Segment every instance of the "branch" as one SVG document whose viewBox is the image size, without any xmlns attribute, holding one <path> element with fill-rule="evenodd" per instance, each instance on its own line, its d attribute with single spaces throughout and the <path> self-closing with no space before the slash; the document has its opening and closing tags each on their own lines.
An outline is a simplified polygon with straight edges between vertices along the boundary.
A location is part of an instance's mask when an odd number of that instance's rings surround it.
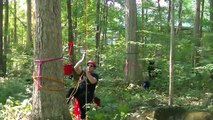
<svg viewBox="0 0 213 120">
<path fill-rule="evenodd" d="M 16 14 L 14 12 L 10 10 L 10 11 L 21 24 L 26 28 L 28 27 L 26 26 L 28 25 L 24 24 L 24 22 L 22 22 L 20 18 L 14 15 Z"/>
</svg>

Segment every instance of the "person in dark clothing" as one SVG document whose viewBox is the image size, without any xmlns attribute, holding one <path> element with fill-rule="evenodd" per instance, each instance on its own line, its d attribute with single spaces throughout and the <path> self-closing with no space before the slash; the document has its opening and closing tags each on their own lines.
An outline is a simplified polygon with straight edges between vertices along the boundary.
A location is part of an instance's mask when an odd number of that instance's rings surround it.
<svg viewBox="0 0 213 120">
<path fill-rule="evenodd" d="M 96 86 L 98 82 L 99 78 L 98 73 L 97 75 L 94 71 L 96 68 L 96 62 L 92 60 L 89 60 L 87 63 L 87 65 L 86 70 L 82 70 L 80 66 L 81 66 L 82 62 L 83 62 L 85 57 L 85 52 L 80 60 L 78 61 L 74 67 L 74 69 L 76 72 L 80 77 L 79 85 L 78 88 L 71 88 L 68 92 L 66 96 L 68 99 L 73 92 L 73 90 L 76 90 L 74 96 L 78 101 L 79 103 L 80 110 L 81 116 L 81 120 L 84 120 L 86 117 L 86 109 L 85 104 L 87 103 L 91 103 L 94 97 L 94 94 Z"/>
</svg>

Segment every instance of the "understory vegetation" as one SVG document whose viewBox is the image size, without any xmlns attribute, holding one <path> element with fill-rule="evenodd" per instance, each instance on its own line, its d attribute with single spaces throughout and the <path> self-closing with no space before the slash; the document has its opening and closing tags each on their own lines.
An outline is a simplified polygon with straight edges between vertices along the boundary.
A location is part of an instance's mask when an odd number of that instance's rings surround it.
<svg viewBox="0 0 213 120">
<path fill-rule="evenodd" d="M 148 89 L 144 89 L 141 85 L 129 84 L 120 79 L 106 79 L 104 78 L 100 80 L 98 87 L 96 91 L 96 96 L 101 99 L 101 106 L 97 107 L 91 104 L 92 109 L 88 113 L 88 117 L 93 120 L 105 120 L 109 119 L 120 120 L 124 120 L 133 113 L 139 110 L 141 111 L 145 111 L 156 107 L 167 106 L 168 102 L 168 84 L 167 80 L 158 79 L 151 81 L 151 87 Z M 17 79 L 5 79 L 0 81 L 5 81 L 0 84 L 1 105 L 0 103 L 0 119 L 5 120 L 14 120 L 18 118 L 22 120 L 27 119 L 31 112 L 31 98 L 30 89 L 32 86 L 28 83 L 24 82 L 21 78 Z M 196 111 L 208 111 L 213 112 L 213 106 L 212 102 L 213 96 L 211 92 L 212 88 L 212 81 L 209 80 L 196 82 L 195 80 L 191 80 L 190 85 L 183 82 L 180 83 L 175 87 L 174 105 L 183 107 L 189 110 Z"/>
</svg>

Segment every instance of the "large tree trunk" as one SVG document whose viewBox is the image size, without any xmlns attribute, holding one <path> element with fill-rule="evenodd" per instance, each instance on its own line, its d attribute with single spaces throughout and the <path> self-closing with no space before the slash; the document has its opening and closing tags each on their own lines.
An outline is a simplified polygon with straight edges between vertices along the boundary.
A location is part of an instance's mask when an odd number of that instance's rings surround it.
<svg viewBox="0 0 213 120">
<path fill-rule="evenodd" d="M 61 59 L 62 55 L 62 45 L 61 22 L 61 9 L 60 0 L 35 0 L 35 58 L 35 63 L 34 81 L 33 92 L 32 115 L 32 120 L 70 120 L 71 118 L 68 110 L 68 106 L 66 104 L 65 91 L 65 87 L 63 83 L 63 68 L 62 70 L 63 62 Z M 39 63 L 41 64 L 39 68 Z"/>
<path fill-rule="evenodd" d="M 200 0 L 196 0 L 195 3 L 195 12 L 194 27 L 194 47 L 192 61 L 193 59 L 192 66 L 193 64 L 193 69 L 198 66 L 199 66 L 199 62 L 200 56 L 199 52 L 200 42 L 200 5 L 201 1 Z"/>
<path fill-rule="evenodd" d="M 31 23 L 32 23 L 31 20 L 31 0 L 27 0 L 27 41 L 26 48 L 26 52 L 30 52 L 30 50 L 33 46 L 32 36 Z"/>
<path fill-rule="evenodd" d="M 4 59 L 3 54 L 3 0 L 0 0 L 0 77 L 4 76 L 3 75 L 3 57 Z"/>
<path fill-rule="evenodd" d="M 137 13 L 136 6 L 136 0 L 126 0 L 126 4 L 125 23 L 126 31 L 125 35 L 127 46 L 127 51 L 126 72 L 126 80 L 129 82 L 135 82 L 137 81 L 137 77 L 138 69 L 137 71 L 138 65 L 137 59 L 138 55 L 137 44 L 136 45 L 137 40 L 136 35 L 136 21 L 137 23 L 136 14 Z"/>
<path fill-rule="evenodd" d="M 174 18 L 175 20 L 174 15 L 174 1 L 176 0 L 171 0 L 171 23 L 170 21 L 171 25 L 171 30 L 170 35 L 171 33 L 170 38 L 170 62 L 169 67 L 170 65 L 169 70 L 169 100 L 168 105 L 171 105 L 169 106 L 173 105 L 173 88 L 174 90 L 173 86 L 174 87 L 173 83 L 174 79 L 174 69 L 173 71 L 174 67 L 173 68 L 174 64 L 173 66 L 174 62 L 174 40 L 175 42 L 174 37 L 175 39 L 174 34 Z"/>
</svg>

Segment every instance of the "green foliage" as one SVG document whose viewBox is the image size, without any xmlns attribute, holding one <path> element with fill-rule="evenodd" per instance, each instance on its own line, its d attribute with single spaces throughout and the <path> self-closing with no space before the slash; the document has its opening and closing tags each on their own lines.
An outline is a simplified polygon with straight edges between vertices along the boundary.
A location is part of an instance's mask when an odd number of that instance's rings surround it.
<svg viewBox="0 0 213 120">
<path fill-rule="evenodd" d="M 10 77 L 21 77 L 19 76 L 25 77 L 21 79 L 31 79 L 32 74 L 33 70 L 33 64 L 34 66 L 33 58 L 34 60 L 32 53 L 32 51 L 34 50 L 30 49 L 25 52 L 24 53 L 25 49 L 23 46 L 19 45 L 16 46 L 12 48 L 10 52 L 7 56 L 7 76 Z"/>
<path fill-rule="evenodd" d="M 17 99 L 15 100 L 21 100 L 27 97 L 29 97 L 29 93 L 26 93 L 26 87 L 33 82 L 32 81 L 33 58 L 31 54 L 26 54 L 28 53 L 23 52 L 24 50 L 23 46 L 18 45 L 14 47 L 11 49 L 11 53 L 7 55 L 8 60 L 7 61 L 7 77 L 5 78 L 0 78 L 1 79 L 0 86 L 0 103 L 5 103 L 7 99 L 11 96 L 12 97 Z M 30 51 L 32 50 L 27 50 Z"/>
<path fill-rule="evenodd" d="M 21 80 L 23 79 L 16 78 L 12 78 L 14 79 L 2 79 L 0 83 L 0 103 L 3 103 L 3 105 L 10 96 L 16 98 L 16 100 L 20 100 L 24 98 L 29 97 L 26 93 L 26 86 L 25 88 L 26 84 L 25 81 Z"/>
<path fill-rule="evenodd" d="M 124 42 L 120 41 L 119 41 L 114 44 L 109 45 L 104 49 L 106 49 L 106 53 L 101 55 L 102 60 L 101 63 L 101 70 L 103 70 L 99 73 L 101 73 L 101 76 L 106 76 L 116 78 L 118 77 L 119 78 L 123 77 L 124 72 L 122 71 L 124 71 L 125 59 L 125 53 L 123 49 L 125 45 Z"/>
<path fill-rule="evenodd" d="M 31 105 L 30 100 L 26 99 L 22 102 L 18 101 L 13 98 L 9 97 L 11 98 L 8 98 L 5 104 L 0 104 L 0 120 L 17 120 L 17 119 L 21 120 L 25 120 L 29 119 L 29 117 L 31 113 Z"/>
<path fill-rule="evenodd" d="M 118 120 L 123 120 L 127 115 L 130 109 L 129 110 L 128 102 L 123 98 L 128 97 L 128 93 L 126 92 L 120 92 L 117 94 L 114 93 L 118 90 L 123 91 L 123 88 L 122 88 L 118 86 L 112 85 L 115 84 L 113 83 L 122 85 L 122 83 L 118 83 L 118 80 L 116 83 L 116 81 L 112 83 L 108 80 L 107 81 L 100 81 L 104 83 L 99 83 L 102 85 L 106 85 L 105 87 L 101 87 L 100 89 L 97 89 L 97 98 L 98 96 L 101 100 L 101 106 L 92 111 L 89 111 L 88 115 L 89 117 L 89 119 L 95 120 L 99 120 L 103 119 L 105 120 L 109 119 Z M 116 88 L 112 90 L 113 89 L 107 89 L 112 87 L 116 87 Z M 108 81 L 109 85 L 103 84 L 106 83 Z M 121 80 L 120 82 L 122 82 Z"/>
</svg>

